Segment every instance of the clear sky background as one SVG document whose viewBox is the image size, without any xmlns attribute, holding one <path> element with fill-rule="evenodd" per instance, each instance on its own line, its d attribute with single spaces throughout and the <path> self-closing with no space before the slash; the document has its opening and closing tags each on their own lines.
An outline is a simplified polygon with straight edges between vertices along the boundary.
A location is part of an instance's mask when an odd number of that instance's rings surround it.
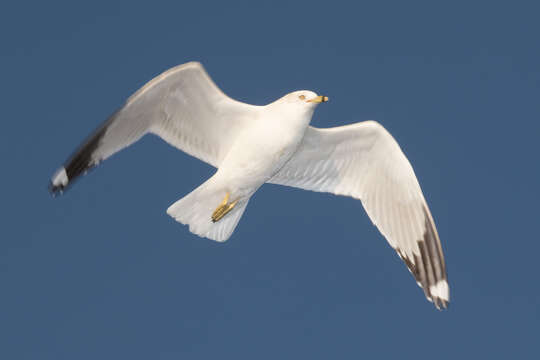
<svg viewBox="0 0 540 360">
<path fill-rule="evenodd" d="M 538 213 L 539 193 L 540 77 L 539 8 L 531 2 L 338 2 L 317 0 L 280 2 L 125 2 L 21 1 L 4 5 L 0 15 L 1 180 L 0 281 L 0 359 L 386 359 L 390 358 L 443 359 L 540 359 L 540 305 Z M 47 191 L 48 179 L 82 140 L 141 85 L 166 69 L 191 60 L 200 60 L 218 85 L 232 98 L 262 106 L 293 90 L 310 89 L 331 97 L 316 110 L 312 124 L 328 128 L 370 119 L 380 121 L 397 139 L 414 167 L 436 221 L 446 257 L 452 300 L 449 311 L 438 312 L 425 298 L 404 265 L 367 218 L 360 201 L 266 184 L 256 193 L 232 238 L 223 245 L 197 237 L 165 214 L 165 209 L 210 176 L 214 169 L 150 136 L 105 162 L 60 198 L 52 199 Z"/>
</svg>

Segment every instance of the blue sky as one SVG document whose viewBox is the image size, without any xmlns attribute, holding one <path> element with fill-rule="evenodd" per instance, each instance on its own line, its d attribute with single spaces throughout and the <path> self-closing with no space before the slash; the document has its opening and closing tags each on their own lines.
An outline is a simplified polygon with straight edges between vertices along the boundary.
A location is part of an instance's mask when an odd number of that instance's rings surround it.
<svg viewBox="0 0 540 360">
<path fill-rule="evenodd" d="M 3 163 L 0 256 L 0 357 L 8 359 L 206 359 L 210 358 L 265 359 L 287 358 L 340 359 L 405 357 L 451 359 L 479 356 L 492 359 L 539 358 L 540 287 L 537 255 L 540 251 L 537 232 L 540 171 L 538 165 L 540 62 L 538 6 L 520 2 L 360 2 L 356 4 L 322 1 L 254 4 L 250 2 L 84 2 L 29 2 L 6 5 L 0 15 L 1 107 L 0 159 Z M 200 60 L 218 85 L 233 99 L 263 105 L 295 89 L 310 89 L 330 96 L 330 102 L 318 107 L 311 124 L 326 128 L 371 119 L 379 121 L 394 135 L 413 164 L 437 224 L 446 257 L 452 300 L 449 311 L 438 312 L 428 303 L 403 264 L 372 225 L 357 200 L 265 184 L 253 198 L 233 237 L 223 245 L 197 237 L 167 216 L 164 210 L 210 176 L 214 169 L 150 136 L 104 163 L 61 197 L 53 200 L 46 191 L 49 178 L 81 141 L 131 94 L 151 78 L 170 67 L 192 60 Z"/>
</svg>

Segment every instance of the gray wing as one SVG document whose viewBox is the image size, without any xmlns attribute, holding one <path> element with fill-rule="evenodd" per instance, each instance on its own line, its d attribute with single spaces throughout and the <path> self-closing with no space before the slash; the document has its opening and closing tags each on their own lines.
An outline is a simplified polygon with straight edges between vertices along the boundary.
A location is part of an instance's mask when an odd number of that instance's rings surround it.
<svg viewBox="0 0 540 360">
<path fill-rule="evenodd" d="M 219 90 L 199 63 L 193 62 L 175 67 L 152 79 L 128 99 L 125 104 L 108 119 L 87 139 L 55 174 L 51 179 L 50 190 L 53 194 L 61 192 L 74 180 L 110 156 L 138 140 L 147 133 L 154 133 L 175 147 L 212 165 L 218 167 L 237 135 L 254 114 L 258 107 L 238 102 L 229 98 Z"/>
<path fill-rule="evenodd" d="M 432 217 L 412 167 L 395 140 L 381 125 L 372 120 L 346 126 L 327 129 L 308 128 L 300 148 L 288 163 L 271 179 L 271 183 L 291 186 L 309 190 L 348 196 L 361 200 L 369 217 L 403 260 L 424 291 L 427 299 L 433 302 L 437 308 L 446 308 L 449 300 L 449 291 L 444 258 L 438 234 Z"/>
</svg>

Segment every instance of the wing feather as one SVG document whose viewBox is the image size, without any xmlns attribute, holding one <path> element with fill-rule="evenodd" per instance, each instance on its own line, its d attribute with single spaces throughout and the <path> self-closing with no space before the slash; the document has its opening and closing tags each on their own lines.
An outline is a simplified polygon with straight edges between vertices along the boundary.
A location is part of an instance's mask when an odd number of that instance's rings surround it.
<svg viewBox="0 0 540 360">
<path fill-rule="evenodd" d="M 51 180 L 50 191 L 54 194 L 61 192 L 74 180 L 88 171 L 110 156 L 138 140 L 147 133 L 154 133 L 175 147 L 212 165 L 217 167 L 229 150 L 237 135 L 245 125 L 256 114 L 258 107 L 238 102 L 228 97 L 215 85 L 202 66 L 196 62 L 191 62 L 170 69 L 151 80 L 129 98 L 124 105 L 100 126 L 75 152 L 57 172 Z"/>
<path fill-rule="evenodd" d="M 389 243 L 397 252 L 424 291 L 427 298 L 434 303 L 437 308 L 446 308 L 449 300 L 449 294 L 445 264 L 441 246 L 434 222 L 412 167 L 395 140 L 379 123 L 368 121 L 342 127 L 327 129 L 308 128 L 300 148 L 285 166 L 271 179 L 271 183 L 292 186 L 314 191 L 334 193 L 360 199 L 368 215 Z"/>
</svg>

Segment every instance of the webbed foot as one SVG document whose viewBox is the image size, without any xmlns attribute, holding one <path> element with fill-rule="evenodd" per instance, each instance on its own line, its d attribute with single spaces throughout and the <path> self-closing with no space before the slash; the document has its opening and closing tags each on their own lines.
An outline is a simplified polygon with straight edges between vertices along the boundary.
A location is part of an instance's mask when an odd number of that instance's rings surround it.
<svg viewBox="0 0 540 360">
<path fill-rule="evenodd" d="M 231 203 L 228 202 L 230 196 L 231 195 L 227 192 L 224 199 L 220 205 L 215 209 L 211 217 L 212 221 L 214 223 L 220 220 L 228 213 L 233 209 L 236 204 L 237 204 L 238 200 L 235 201 Z"/>
</svg>

